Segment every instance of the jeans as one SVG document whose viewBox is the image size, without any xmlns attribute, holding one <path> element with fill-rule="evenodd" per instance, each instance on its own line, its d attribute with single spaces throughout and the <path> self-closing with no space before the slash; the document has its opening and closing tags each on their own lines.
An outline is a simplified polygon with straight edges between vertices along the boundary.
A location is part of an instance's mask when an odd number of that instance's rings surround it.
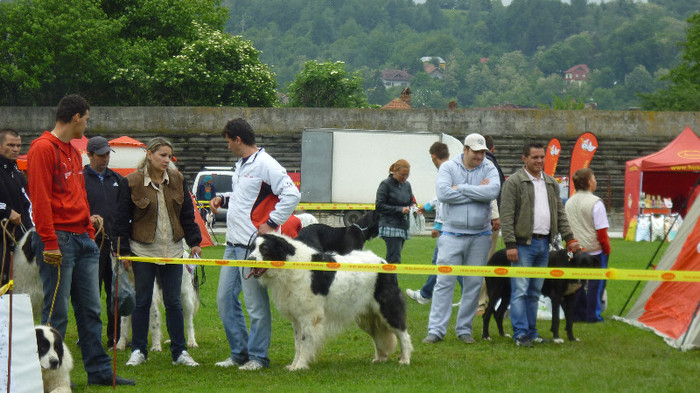
<svg viewBox="0 0 700 393">
<path fill-rule="evenodd" d="M 166 316 L 166 327 L 171 341 L 170 346 L 172 360 L 176 361 L 182 352 L 186 350 L 186 345 L 184 333 L 184 320 L 181 302 L 181 289 L 183 270 L 183 266 L 178 264 L 171 264 L 161 265 L 145 262 L 133 262 L 132 267 L 135 280 L 135 307 L 132 317 L 132 350 L 139 350 L 147 357 L 149 323 L 151 306 L 156 275 L 160 276 L 160 282 L 163 294 L 163 299 Z"/>
<path fill-rule="evenodd" d="M 430 275 L 426 281 L 423 287 L 421 288 L 420 293 L 422 297 L 428 299 L 432 298 L 434 287 L 436 283 L 437 275 Z M 438 246 L 436 245 L 434 253 L 432 259 L 431 263 L 435 266 L 438 256 Z M 460 285 L 462 291 L 464 287 L 463 281 L 463 277 L 458 275 L 457 281 Z"/>
<path fill-rule="evenodd" d="M 440 250 L 437 265 L 465 266 L 482 266 L 486 265 L 491 242 L 490 232 L 488 235 L 472 235 L 458 236 L 443 234 L 438 239 L 438 245 Z M 438 275 L 434 289 L 428 325 L 428 333 L 443 338 L 446 333 L 452 309 L 452 301 L 456 277 L 451 275 Z M 483 280 L 481 276 L 463 276 L 463 289 L 455 328 L 457 336 L 472 334 L 472 322 L 477 310 L 479 294 Z"/>
<path fill-rule="evenodd" d="M 106 331 L 108 347 L 112 347 L 114 344 L 115 328 L 115 320 L 114 315 L 109 313 L 110 306 L 114 306 L 111 294 L 112 290 L 112 259 L 111 240 L 105 236 L 98 236 L 95 239 L 98 246 L 101 244 L 99 259 L 99 273 L 100 289 L 104 283 L 104 288 L 106 297 L 107 323 L 107 327 Z M 117 341 L 120 334 L 120 323 L 116 323 L 116 333 Z"/>
<path fill-rule="evenodd" d="M 44 262 L 42 258 L 38 259 L 40 274 L 44 290 L 44 303 L 41 320 L 43 325 L 50 323 L 64 338 L 67 327 L 68 300 L 71 300 L 75 316 L 80 348 L 84 366 L 88 376 L 101 377 L 112 377 L 111 360 L 104 350 L 101 343 L 102 326 L 98 271 L 99 267 L 99 249 L 87 233 L 79 234 L 61 231 L 56 231 L 60 251 L 62 255 L 62 262 L 60 268 L 60 284 L 57 267 Z M 37 234 L 33 239 L 32 246 L 41 241 Z M 58 289 L 52 311 L 52 302 L 57 283 Z M 43 253 L 43 247 L 36 246 L 35 250 L 40 249 Z"/>
<path fill-rule="evenodd" d="M 401 264 L 401 254 L 405 239 L 400 237 L 382 237 L 385 242 L 387 251 L 385 260 L 389 263 Z"/>
<path fill-rule="evenodd" d="M 524 337 L 531 339 L 538 337 L 536 322 L 538 303 L 544 278 L 533 278 L 511 277 L 511 321 L 513 329 L 513 339 Z M 511 266 L 516 267 L 547 267 L 549 255 L 549 238 L 540 239 L 532 238 L 530 245 L 518 245 L 518 262 L 511 262 Z"/>
<path fill-rule="evenodd" d="M 271 341 L 271 315 L 269 297 L 266 289 L 254 278 L 244 279 L 240 268 L 236 266 L 222 266 L 220 273 L 217 294 L 217 303 L 219 315 L 222 321 L 231 352 L 230 356 L 237 364 L 242 364 L 249 360 L 255 360 L 267 367 L 270 363 L 268 352 Z M 245 258 L 246 248 L 227 245 L 223 257 L 228 260 L 241 260 Z M 243 292 L 247 310 L 251 324 L 249 336 L 239 297 L 242 290 Z"/>
</svg>

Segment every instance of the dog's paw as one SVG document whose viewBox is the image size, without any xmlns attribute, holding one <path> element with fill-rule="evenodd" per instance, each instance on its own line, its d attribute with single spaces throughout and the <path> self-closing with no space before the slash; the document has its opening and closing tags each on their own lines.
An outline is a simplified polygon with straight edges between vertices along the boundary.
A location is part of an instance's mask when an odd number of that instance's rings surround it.
<svg viewBox="0 0 700 393">
<path fill-rule="evenodd" d="M 383 356 L 381 357 L 376 357 L 370 362 L 374 363 L 378 363 L 385 362 L 389 359 L 388 358 L 387 356 Z"/>
<path fill-rule="evenodd" d="M 287 367 L 286 365 L 286 369 L 290 371 L 306 370 L 310 369 L 308 365 L 288 365 Z"/>
<path fill-rule="evenodd" d="M 582 341 L 578 338 L 572 338 L 574 339 L 570 339 L 570 341 L 578 342 Z"/>
<path fill-rule="evenodd" d="M 482 340 L 489 341 L 490 341 L 493 339 L 489 336 L 482 336 Z"/>
<path fill-rule="evenodd" d="M 162 348 L 160 344 L 153 344 L 150 349 L 150 351 L 155 352 L 161 352 L 162 350 Z"/>
<path fill-rule="evenodd" d="M 563 344 L 564 342 L 565 341 L 561 338 L 557 338 L 553 339 L 553 341 L 555 344 Z"/>
<path fill-rule="evenodd" d="M 192 348 L 199 348 L 199 347 L 198 343 L 194 340 L 188 340 L 187 345 L 187 347 Z"/>
<path fill-rule="evenodd" d="M 121 339 L 117 342 L 116 349 L 121 351 L 126 349 L 126 340 L 123 340 Z"/>
<path fill-rule="evenodd" d="M 511 335 L 506 333 L 507 334 L 502 335 L 504 336 L 502 337 L 511 338 L 513 337 Z"/>
<path fill-rule="evenodd" d="M 410 365 L 410 358 L 400 358 L 399 360 L 399 364 L 402 365 Z"/>
</svg>

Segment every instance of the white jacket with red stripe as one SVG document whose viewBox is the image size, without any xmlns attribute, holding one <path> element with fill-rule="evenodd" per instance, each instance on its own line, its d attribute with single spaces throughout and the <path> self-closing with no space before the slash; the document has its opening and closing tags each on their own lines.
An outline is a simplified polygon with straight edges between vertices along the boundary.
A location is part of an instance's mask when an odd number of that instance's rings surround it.
<svg viewBox="0 0 700 393">
<path fill-rule="evenodd" d="M 224 206 L 228 208 L 226 239 L 227 243 L 246 245 L 259 226 L 267 222 L 274 223 L 273 227 L 283 225 L 294 211 L 300 199 L 300 192 L 283 167 L 261 148 L 257 152 L 245 159 L 239 159 L 235 166 L 235 171 L 232 177 L 232 192 L 219 194 L 224 200 Z"/>
</svg>

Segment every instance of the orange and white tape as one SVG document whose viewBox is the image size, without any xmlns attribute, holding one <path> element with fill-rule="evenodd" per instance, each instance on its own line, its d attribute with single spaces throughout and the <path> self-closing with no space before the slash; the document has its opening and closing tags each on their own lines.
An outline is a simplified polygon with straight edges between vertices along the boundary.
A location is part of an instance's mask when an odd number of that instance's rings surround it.
<svg viewBox="0 0 700 393">
<path fill-rule="evenodd" d="M 375 210 L 375 205 L 370 203 L 299 203 L 295 209 L 302 210 Z"/>
<path fill-rule="evenodd" d="M 332 271 L 349 271 L 403 274 L 417 274 L 426 275 L 435 274 L 461 276 L 507 277 L 529 277 L 563 279 L 602 280 L 661 281 L 692 282 L 700 282 L 700 271 L 666 271 L 652 270 L 577 268 L 538 268 L 516 267 L 462 266 L 399 264 L 379 264 L 310 262 L 267 261 L 179 258 L 132 257 L 120 257 L 120 258 L 140 262 L 160 263 L 193 264 L 209 266 L 231 266 L 265 268 Z"/>
</svg>

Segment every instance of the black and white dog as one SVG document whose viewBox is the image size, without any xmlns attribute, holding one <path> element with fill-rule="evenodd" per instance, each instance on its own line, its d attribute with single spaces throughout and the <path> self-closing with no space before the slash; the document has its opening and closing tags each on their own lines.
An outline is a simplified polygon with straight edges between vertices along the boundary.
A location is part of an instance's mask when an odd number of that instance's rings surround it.
<svg viewBox="0 0 700 393">
<path fill-rule="evenodd" d="M 575 292 L 581 285 L 578 280 L 562 279 L 545 279 L 542 289 L 542 294 L 550 298 L 552 305 L 552 318 L 551 329 L 555 343 L 561 343 L 565 341 L 559 337 L 559 329 L 560 321 L 559 308 L 562 307 L 565 313 L 567 337 L 570 341 L 579 341 L 573 335 L 573 328 Z M 490 341 L 489 324 L 492 315 L 494 315 L 500 336 L 507 336 L 504 331 L 503 324 L 504 314 L 510 303 L 511 297 L 511 289 L 510 278 L 498 277 L 485 277 L 489 300 L 488 305 L 483 315 L 483 327 L 482 338 Z M 596 258 L 583 251 L 571 255 L 567 250 L 550 251 L 548 267 L 567 268 L 591 268 L 600 267 L 600 264 Z M 507 258 L 505 249 L 495 252 L 488 262 L 487 266 L 512 266 Z M 499 309 L 494 308 L 500 299 Z"/>
<path fill-rule="evenodd" d="M 70 379 L 70 372 L 73 367 L 73 360 L 71 354 L 58 331 L 48 326 L 39 325 L 35 327 L 39 360 L 41 368 L 43 384 L 45 393 L 60 393 L 71 392 Z"/>
<path fill-rule="evenodd" d="M 366 241 L 370 240 L 378 235 L 378 227 L 379 213 L 376 211 L 371 211 L 362 216 L 354 223 L 350 226 L 346 227 L 334 227 L 324 224 L 313 224 L 302 228 L 299 233 L 296 239 L 317 250 L 323 252 L 335 252 L 342 255 L 346 254 L 353 250 L 362 250 Z"/>
<path fill-rule="evenodd" d="M 406 311 L 405 302 L 395 274 L 380 274 L 363 272 L 298 270 L 292 269 L 269 269 L 259 278 L 264 286 L 269 287 L 271 297 L 279 311 L 292 323 L 295 340 L 295 356 L 293 362 L 286 367 L 290 370 L 307 369 L 322 346 L 325 339 L 339 332 L 353 321 L 373 338 L 375 346 L 375 357 L 373 362 L 384 362 L 396 348 L 397 336 L 401 347 L 399 364 L 410 364 L 410 358 L 413 348 L 406 324 Z M 348 262 L 372 264 L 387 263 L 370 251 L 354 251 L 346 256 L 322 253 L 298 241 L 282 235 L 266 234 L 255 239 L 254 247 L 248 259 L 253 260 L 309 262 Z"/>
<path fill-rule="evenodd" d="M 44 295 L 42 282 L 40 277 L 38 264 L 37 264 L 34 252 L 31 246 L 31 238 L 36 230 L 32 228 L 24 234 L 15 247 L 13 263 L 14 292 L 28 294 L 31 302 L 34 320 L 39 322 L 43 306 L 43 299 Z"/>
</svg>

